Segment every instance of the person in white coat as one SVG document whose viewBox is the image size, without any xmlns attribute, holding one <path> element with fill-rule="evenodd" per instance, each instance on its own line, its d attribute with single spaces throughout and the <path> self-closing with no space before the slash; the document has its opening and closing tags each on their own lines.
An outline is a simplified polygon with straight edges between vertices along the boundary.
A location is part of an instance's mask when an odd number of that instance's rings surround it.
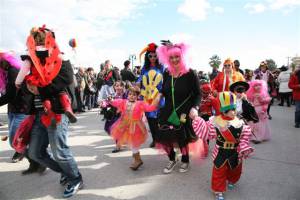
<svg viewBox="0 0 300 200">
<path fill-rule="evenodd" d="M 281 71 L 278 77 L 279 87 L 279 94 L 281 101 L 278 105 L 280 106 L 284 106 L 284 105 L 285 99 L 288 107 L 290 107 L 291 102 L 290 102 L 292 91 L 288 86 L 288 83 L 290 78 L 291 72 L 286 66 L 282 66 L 280 69 Z"/>
</svg>

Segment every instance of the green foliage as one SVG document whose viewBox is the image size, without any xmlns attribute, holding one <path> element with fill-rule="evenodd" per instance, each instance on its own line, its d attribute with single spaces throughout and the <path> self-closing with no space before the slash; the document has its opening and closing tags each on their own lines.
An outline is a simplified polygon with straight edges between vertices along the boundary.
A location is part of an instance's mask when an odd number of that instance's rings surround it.
<svg viewBox="0 0 300 200">
<path fill-rule="evenodd" d="M 219 68 L 219 67 L 221 64 L 221 59 L 218 55 L 214 55 L 210 58 L 209 65 L 212 67 Z"/>
</svg>

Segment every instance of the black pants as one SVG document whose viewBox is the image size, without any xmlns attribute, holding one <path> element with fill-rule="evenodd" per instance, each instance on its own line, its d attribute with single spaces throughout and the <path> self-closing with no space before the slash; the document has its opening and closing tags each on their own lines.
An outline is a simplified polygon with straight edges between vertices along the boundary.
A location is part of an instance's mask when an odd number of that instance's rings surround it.
<svg viewBox="0 0 300 200">
<path fill-rule="evenodd" d="M 147 117 L 148 124 L 149 126 L 153 141 L 157 140 L 156 139 L 157 130 L 158 122 L 156 118 L 153 118 Z"/>
<path fill-rule="evenodd" d="M 84 101 L 83 96 L 84 96 L 83 91 L 81 91 L 77 88 L 76 88 L 75 92 L 77 103 L 77 110 L 80 112 L 84 110 L 84 103 L 83 99 Z"/>
<path fill-rule="evenodd" d="M 288 106 L 290 106 L 291 103 L 290 102 L 291 93 L 289 92 L 285 93 L 279 93 L 280 95 L 280 101 L 281 99 L 280 105 L 282 105 L 283 106 L 286 99 L 287 105 Z"/>
</svg>

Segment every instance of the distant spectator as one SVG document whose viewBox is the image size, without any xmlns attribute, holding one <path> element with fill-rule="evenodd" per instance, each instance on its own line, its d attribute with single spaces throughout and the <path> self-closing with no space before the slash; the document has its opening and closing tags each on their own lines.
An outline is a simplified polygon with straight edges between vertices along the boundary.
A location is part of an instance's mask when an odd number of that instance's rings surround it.
<svg viewBox="0 0 300 200">
<path fill-rule="evenodd" d="M 132 71 L 131 72 L 130 65 L 130 61 L 128 60 L 127 59 L 124 63 L 124 69 L 121 70 L 121 79 L 124 81 L 134 82 L 136 79 L 136 77 Z"/>
<path fill-rule="evenodd" d="M 235 70 L 239 72 L 244 75 L 244 71 L 240 69 L 240 64 L 239 60 L 235 60 L 234 63 Z"/>
</svg>

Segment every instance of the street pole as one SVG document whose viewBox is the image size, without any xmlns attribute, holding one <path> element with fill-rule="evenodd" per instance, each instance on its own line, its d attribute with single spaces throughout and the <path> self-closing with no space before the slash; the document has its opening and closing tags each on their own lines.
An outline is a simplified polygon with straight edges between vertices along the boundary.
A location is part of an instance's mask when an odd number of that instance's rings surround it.
<svg viewBox="0 0 300 200">
<path fill-rule="evenodd" d="M 291 57 L 288 56 L 287 59 L 288 59 L 287 64 L 288 69 L 289 67 L 289 61 Z"/>
<path fill-rule="evenodd" d="M 135 59 L 136 61 L 136 55 L 135 54 L 131 54 L 130 56 L 129 54 L 129 59 L 131 63 L 132 67 L 132 72 L 134 69 L 134 63 L 133 63 Z"/>
</svg>

